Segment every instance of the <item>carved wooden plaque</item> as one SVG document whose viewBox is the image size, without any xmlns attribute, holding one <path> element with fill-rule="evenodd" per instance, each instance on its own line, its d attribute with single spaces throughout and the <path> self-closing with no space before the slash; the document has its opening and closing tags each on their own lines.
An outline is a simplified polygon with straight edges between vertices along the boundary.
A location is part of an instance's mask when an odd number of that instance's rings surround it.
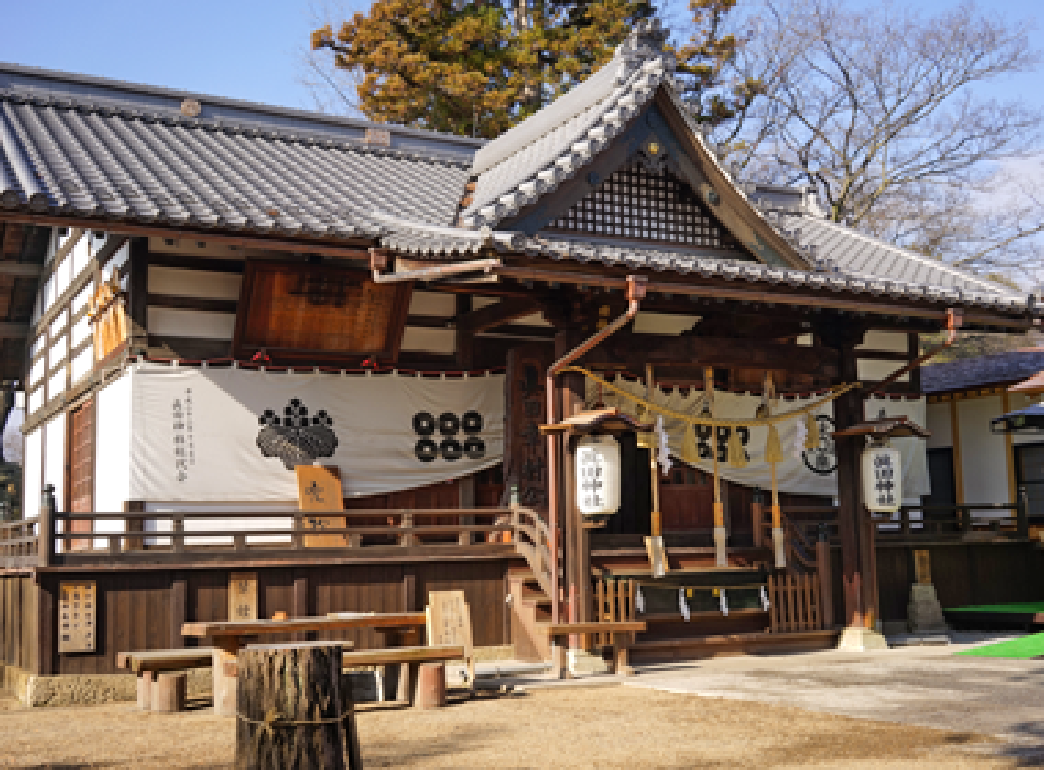
<svg viewBox="0 0 1044 770">
<path fill-rule="evenodd" d="M 396 359 L 409 304 L 410 288 L 408 284 L 375 284 L 364 271 L 322 265 L 248 262 L 236 332 L 235 348 L 239 357 L 248 357 L 262 348 L 274 359 L 300 357 L 312 360 L 319 358 L 375 357 L 386 362 Z"/>
<path fill-rule="evenodd" d="M 252 572 L 240 572 L 238 573 L 230 573 L 228 594 L 229 600 L 229 610 L 228 617 L 230 621 L 258 620 L 258 587 L 257 574 Z"/>
<path fill-rule="evenodd" d="M 547 511 L 547 484 L 546 439 L 539 434 L 539 425 L 547 423 L 544 374 L 553 361 L 553 350 L 550 346 L 525 345 L 510 349 L 507 360 L 506 395 L 507 416 L 504 471 L 505 483 L 518 485 L 518 504 L 540 511 Z"/>
<path fill-rule="evenodd" d="M 96 361 L 101 361 L 127 340 L 128 323 L 125 305 L 125 294 L 121 289 L 118 271 L 114 270 L 111 279 L 98 286 L 89 303 L 88 314 L 92 328 L 94 357 Z"/>
<path fill-rule="evenodd" d="M 342 487 L 336 468 L 303 465 L 294 467 L 297 477 L 299 500 L 299 510 L 309 512 L 344 511 Z M 314 516 L 307 516 L 304 521 L 305 528 L 318 530 L 329 529 L 343 529 L 346 525 L 346 517 Z M 344 535 L 305 536 L 305 547 L 343 547 L 347 541 Z"/>
<path fill-rule="evenodd" d="M 59 615 L 59 653 L 96 652 L 96 582 L 60 582 Z"/>
</svg>

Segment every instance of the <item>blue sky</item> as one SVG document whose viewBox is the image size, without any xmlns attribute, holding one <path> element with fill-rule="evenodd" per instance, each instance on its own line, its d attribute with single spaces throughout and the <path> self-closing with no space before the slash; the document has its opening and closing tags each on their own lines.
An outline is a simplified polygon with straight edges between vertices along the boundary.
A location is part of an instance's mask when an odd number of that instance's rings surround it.
<svg viewBox="0 0 1044 770">
<path fill-rule="evenodd" d="M 0 43 L 0 61 L 32 65 L 293 107 L 312 108 L 311 95 L 298 79 L 302 73 L 301 61 L 318 7 L 307 0 L 252 0 L 180 0 L 174 4 L 143 0 L 47 0 L 6 0 L 0 4 L 0 22 L 5 30 Z M 999 4 L 1009 19 L 1028 19 L 1036 25 L 1033 36 L 1036 47 L 1044 50 L 1044 4 L 1037 0 L 1007 0 L 1002 4 L 979 3 L 979 8 L 993 14 Z M 1039 72 L 995 83 L 995 96 L 1022 99 L 1044 107 L 1044 96 L 1039 85 L 1044 66 Z M 927 14 L 957 5 L 956 0 L 906 0 L 902 4 Z M 366 0 L 348 1 L 336 4 L 346 10 L 367 8 Z"/>
</svg>

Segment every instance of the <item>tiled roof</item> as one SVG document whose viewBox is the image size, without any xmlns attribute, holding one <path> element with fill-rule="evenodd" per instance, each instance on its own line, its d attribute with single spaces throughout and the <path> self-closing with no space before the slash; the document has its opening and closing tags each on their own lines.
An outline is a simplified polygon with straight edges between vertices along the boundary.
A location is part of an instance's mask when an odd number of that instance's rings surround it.
<svg viewBox="0 0 1044 770">
<path fill-rule="evenodd" d="M 210 106 L 195 118 L 182 115 L 179 94 L 114 84 L 106 91 L 95 80 L 92 89 L 50 92 L 48 78 L 25 76 L 24 68 L 0 66 L 0 100 L 0 209 L 30 209 L 37 212 L 196 227 L 334 238 L 377 235 L 386 230 L 368 214 L 374 208 L 427 225 L 449 225 L 467 178 L 475 142 L 461 143 L 432 134 L 428 141 L 413 140 L 418 132 L 393 133 L 388 147 L 365 143 L 365 124 L 332 122 L 319 115 L 311 123 L 297 113 L 276 110 L 269 116 L 260 109 L 248 120 L 243 107 Z"/>
<path fill-rule="evenodd" d="M 1044 369 L 1044 350 L 1029 349 L 984 355 L 979 357 L 929 365 L 921 368 L 921 390 L 926 393 L 957 391 L 1020 381 Z"/>
<path fill-rule="evenodd" d="M 463 227 L 493 226 L 572 177 L 612 141 L 652 98 L 661 85 L 672 83 L 674 63 L 669 53 L 661 50 L 666 33 L 653 21 L 639 23 L 639 27 L 618 49 L 612 60 L 581 83 L 530 118 L 488 143 L 476 153 L 473 172 L 476 176 L 471 202 L 461 213 L 459 221 Z"/>
<path fill-rule="evenodd" d="M 976 307 L 1022 313 L 1033 307 L 1027 297 L 1009 293 L 1003 294 L 959 286 L 944 287 L 928 284 L 849 275 L 841 271 L 816 272 L 764 265 L 760 263 L 703 255 L 693 249 L 645 248 L 632 245 L 619 246 L 606 242 L 543 236 L 527 237 L 519 233 L 488 230 L 469 231 L 458 228 L 423 227 L 400 222 L 374 214 L 376 218 L 389 227 L 390 232 L 381 238 L 381 245 L 416 256 L 467 257 L 476 255 L 485 249 L 493 249 L 506 255 L 518 253 L 557 260 L 564 259 L 639 270 L 648 269 L 755 283 L 897 298 L 927 300 L 954 306 Z"/>
<path fill-rule="evenodd" d="M 825 219 L 808 212 L 780 213 L 777 224 L 803 246 L 813 245 L 816 258 L 827 263 L 833 268 L 852 277 L 886 277 L 893 280 L 962 290 L 1013 296 L 1021 296 L 1011 289 L 940 261 L 871 237 L 849 227 Z M 775 218 L 770 213 L 769 222 Z"/>
</svg>

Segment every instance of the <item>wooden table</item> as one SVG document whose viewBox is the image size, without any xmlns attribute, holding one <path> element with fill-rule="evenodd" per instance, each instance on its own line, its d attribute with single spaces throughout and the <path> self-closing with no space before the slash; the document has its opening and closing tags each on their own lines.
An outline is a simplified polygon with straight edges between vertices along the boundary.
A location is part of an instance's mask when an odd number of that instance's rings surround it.
<svg viewBox="0 0 1044 770">
<path fill-rule="evenodd" d="M 321 631 L 344 630 L 362 628 L 393 629 L 423 626 L 426 621 L 425 613 L 395 613 L 353 614 L 330 617 L 310 617 L 276 620 L 189 622 L 182 625 L 182 636 L 209 638 L 213 639 L 213 687 L 214 713 L 226 716 L 236 716 L 236 683 L 237 679 L 236 658 L 240 649 L 246 646 L 245 638 L 256 636 Z M 348 647 L 352 643 L 341 643 Z"/>
<path fill-rule="evenodd" d="M 569 636 L 587 634 L 609 634 L 613 651 L 613 660 L 614 672 L 626 676 L 634 675 L 628 660 L 628 644 L 633 643 L 634 633 L 646 631 L 646 623 L 642 621 L 604 621 L 598 622 L 546 624 L 544 628 L 553 644 L 560 648 L 566 642 Z M 558 678 L 564 678 L 567 673 L 563 656 L 559 653 L 553 655 Z"/>
</svg>

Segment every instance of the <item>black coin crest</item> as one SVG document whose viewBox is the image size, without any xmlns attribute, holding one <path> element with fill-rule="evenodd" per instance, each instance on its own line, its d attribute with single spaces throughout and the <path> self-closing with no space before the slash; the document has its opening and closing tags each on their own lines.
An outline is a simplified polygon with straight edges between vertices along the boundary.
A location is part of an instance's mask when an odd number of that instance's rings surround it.
<svg viewBox="0 0 1044 770">
<path fill-rule="evenodd" d="M 266 409 L 258 418 L 260 429 L 256 442 L 264 457 L 278 457 L 289 471 L 298 465 L 306 465 L 321 457 L 332 457 L 338 445 L 338 440 L 332 428 L 333 420 L 325 410 L 319 410 L 310 416 L 308 407 L 299 399 L 293 397 L 279 413 L 273 409 Z"/>
<path fill-rule="evenodd" d="M 429 463 L 440 459 L 451 462 L 464 458 L 471 460 L 480 460 L 486 455 L 486 446 L 479 434 L 484 426 L 484 420 L 481 414 L 473 409 L 460 415 L 450 412 L 444 412 L 437 417 L 426 411 L 416 413 L 412 419 L 412 426 L 417 438 L 414 449 L 415 456 L 420 462 Z"/>
</svg>

